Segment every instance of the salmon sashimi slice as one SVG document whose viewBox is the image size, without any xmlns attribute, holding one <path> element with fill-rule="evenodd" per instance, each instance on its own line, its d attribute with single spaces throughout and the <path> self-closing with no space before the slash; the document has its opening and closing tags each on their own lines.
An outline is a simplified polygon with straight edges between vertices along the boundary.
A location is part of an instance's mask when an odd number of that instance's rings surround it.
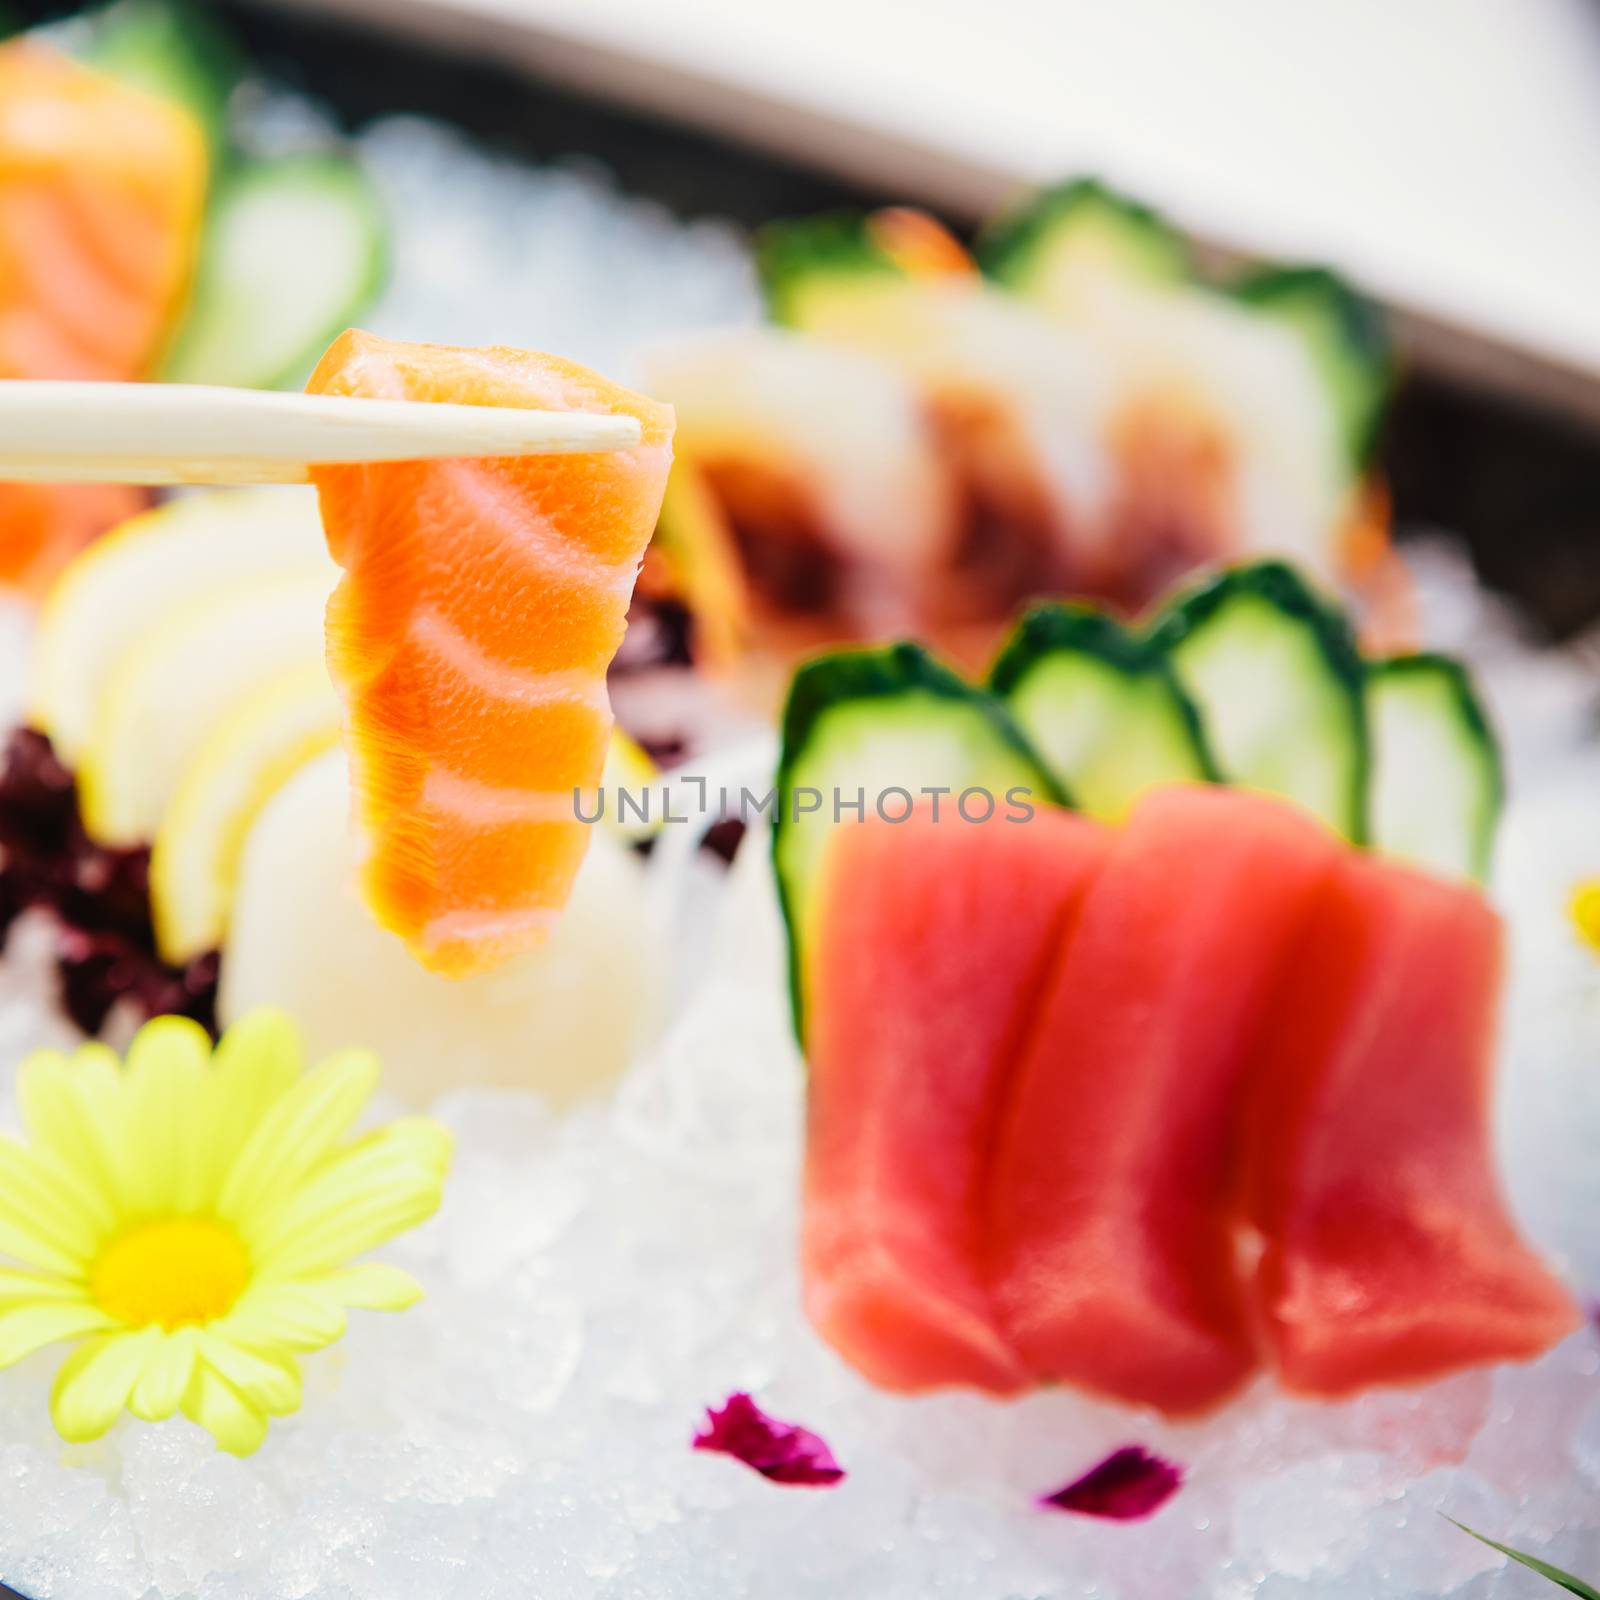
<svg viewBox="0 0 1600 1600">
<path fill-rule="evenodd" d="M 672 411 L 556 357 L 503 348 L 469 349 L 399 343 L 349 331 L 329 349 L 307 385 L 311 393 L 627 414 L 641 421 L 643 442 L 631 451 L 489 460 L 391 463 L 318 469 L 315 473 L 330 550 L 346 572 L 327 610 L 328 661 L 345 701 L 356 816 L 366 847 L 362 884 L 377 921 L 400 936 L 423 966 L 453 976 L 483 970 L 539 943 L 567 897 L 588 841 L 573 792 L 598 785 L 612 722 L 604 675 L 622 637 L 635 579 L 659 512 L 671 459 Z"/>
<path fill-rule="evenodd" d="M 208 156 L 200 125 L 187 110 L 86 67 L 33 40 L 0 45 L 0 377 L 127 380 L 146 375 L 166 339 L 195 267 L 207 180 Z"/>
<path fill-rule="evenodd" d="M 807 1313 L 818 1330 L 856 1369 L 883 1387 L 905 1392 L 954 1383 L 1010 1394 L 1029 1385 L 1029 1375 L 997 1326 L 984 1276 L 982 1178 L 1003 1092 L 1062 930 L 1107 853 L 1110 833 L 1098 824 L 1064 811 L 1042 810 L 1025 825 L 962 822 L 947 812 L 936 822 L 925 810 L 900 823 L 869 822 L 837 829 L 824 870 L 808 1026 L 810 1072 L 802 1254 Z"/>
<path fill-rule="evenodd" d="M 0 584 L 38 598 L 79 551 L 101 533 L 141 512 L 149 501 L 143 490 L 118 485 L 59 485 L 0 482 Z"/>
<path fill-rule="evenodd" d="M 1502 949 L 1500 921 L 1480 892 L 1356 852 L 1345 852 L 1288 972 L 1252 1083 L 1246 1186 L 1250 1211 L 1265 1240 L 1255 1290 L 1271 1353 L 1285 1387 L 1312 1395 L 1338 1397 L 1379 1384 L 1427 1381 L 1466 1367 L 1536 1356 L 1575 1328 L 1581 1319 L 1572 1299 L 1518 1235 L 1507 1214 L 1496 1179 L 1490 1128 L 1492 1062 Z"/>
<path fill-rule="evenodd" d="M 171 328 L 192 274 L 199 243 L 208 161 L 202 130 L 188 112 L 81 65 L 34 40 L 0 44 L 0 378 L 128 380 L 147 375 Z M 146 498 L 135 490 L 104 486 L 0 484 L 0 585 L 37 595 L 90 539 L 140 510 Z"/>
<path fill-rule="evenodd" d="M 993 1288 L 1003 1327 L 1031 1373 L 1174 1414 L 1195 1413 L 1226 1398 L 1258 1364 L 1235 1260 L 1238 1207 L 1234 1159 L 1237 1093 L 1276 993 L 1287 952 L 1339 850 L 1335 837 L 1312 818 L 1271 797 L 1198 785 L 1155 789 L 1137 805 L 1089 891 L 1039 999 L 998 1132 L 989 1180 L 989 1247 Z"/>
</svg>

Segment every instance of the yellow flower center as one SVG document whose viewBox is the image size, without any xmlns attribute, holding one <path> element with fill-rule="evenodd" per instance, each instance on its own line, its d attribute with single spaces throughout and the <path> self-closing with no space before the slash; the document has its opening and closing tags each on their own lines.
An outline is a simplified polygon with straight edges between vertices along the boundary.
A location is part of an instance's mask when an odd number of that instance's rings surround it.
<svg viewBox="0 0 1600 1600">
<path fill-rule="evenodd" d="M 109 1315 L 134 1325 L 158 1324 L 169 1330 L 183 1325 L 210 1321 L 229 1311 L 249 1281 L 249 1262 L 244 1248 L 233 1231 L 209 1219 L 175 1218 L 141 1226 L 118 1237 L 106 1248 L 93 1269 L 91 1287 L 94 1298 Z"/>
<path fill-rule="evenodd" d="M 1592 951 L 1600 955 L 1600 877 L 1579 881 L 1571 891 L 1568 901 L 1568 913 L 1572 924 L 1580 939 Z"/>
</svg>

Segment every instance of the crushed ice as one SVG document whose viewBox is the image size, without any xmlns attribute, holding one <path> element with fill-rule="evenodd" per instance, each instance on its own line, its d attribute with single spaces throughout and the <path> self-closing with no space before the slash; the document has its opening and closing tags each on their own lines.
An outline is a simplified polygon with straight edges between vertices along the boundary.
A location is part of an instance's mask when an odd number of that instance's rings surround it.
<svg viewBox="0 0 1600 1600">
<path fill-rule="evenodd" d="M 558 1118 L 518 1091 L 456 1092 L 435 1108 L 458 1136 L 457 1164 L 442 1214 L 391 1253 L 427 1285 L 428 1299 L 405 1319 L 365 1319 L 332 1351 L 308 1359 L 306 1405 L 247 1463 L 220 1457 L 190 1424 L 120 1424 L 100 1446 L 64 1450 L 48 1424 L 48 1371 L 36 1363 L 0 1377 L 0 1573 L 35 1600 L 109 1596 L 455 1600 L 464 1592 L 573 1600 L 971 1596 L 1127 1600 L 1157 1592 L 1206 1600 L 1490 1595 L 1503 1559 L 1443 1521 L 1440 1511 L 1578 1570 L 1600 1544 L 1600 1340 L 1588 1329 L 1538 1363 L 1323 1408 L 1259 1389 L 1211 1423 L 1178 1426 L 1053 1390 L 1004 1406 L 962 1393 L 909 1401 L 874 1392 L 812 1335 L 800 1311 L 794 1244 L 801 1068 L 788 1044 L 780 970 L 753 985 L 752 967 L 779 954 L 763 873 L 736 870 L 710 978 L 616 1101 Z M 850 1478 L 829 1495 L 797 1497 L 686 1446 L 685 1419 L 733 1386 L 821 1429 Z M 1187 1483 L 1163 1512 L 1159 1532 L 1032 1509 L 1040 1485 L 1059 1479 L 1063 1456 L 1092 1461 L 1124 1445 L 1132 1431 L 1152 1454 L 1185 1464 Z M 45 1026 L 20 981 L 0 1004 L 0 1039 Z M 1512 1166 L 1539 1167 L 1541 1148 L 1523 1148 Z"/>
<path fill-rule="evenodd" d="M 794 1236 L 802 1077 L 787 1031 L 775 917 L 755 839 L 739 854 L 726 906 L 731 928 L 693 1001 L 613 1103 L 554 1118 L 530 1093 L 459 1091 L 435 1108 L 458 1136 L 457 1166 L 442 1214 L 392 1253 L 426 1283 L 429 1298 L 405 1319 L 361 1319 L 338 1347 L 306 1361 L 306 1403 L 249 1462 L 221 1456 L 192 1424 L 120 1425 L 99 1445 L 63 1448 L 47 1418 L 49 1355 L 0 1376 L 0 1575 L 33 1600 L 373 1600 L 537 1595 L 540 1600 L 816 1600 L 846 1594 L 890 1600 L 1183 1596 L 1188 1600 L 1331 1600 L 1512 1593 L 1502 1558 L 1453 1528 L 1439 1511 L 1576 1571 L 1600 1565 L 1600 1338 L 1588 1328 L 1540 1361 L 1325 1408 L 1256 1389 L 1212 1422 L 1177 1426 L 1053 1390 L 1002 1406 L 962 1393 L 909 1401 L 872 1391 L 814 1337 L 800 1311 Z M 388 332 L 467 342 L 524 340 L 624 371 L 640 340 L 673 327 L 755 312 L 747 261 L 718 227 L 678 227 L 579 166 L 532 171 L 495 160 L 436 127 L 393 118 L 360 141 L 402 223 L 397 277 L 373 324 Z M 1560 888 L 1575 871 L 1600 872 L 1600 761 L 1575 753 L 1595 720 L 1594 670 L 1582 654 L 1534 653 L 1441 546 L 1420 553 L 1429 638 L 1478 657 L 1510 741 L 1515 791 L 1498 886 L 1516 935 L 1500 1130 L 1511 1190 L 1526 1224 L 1591 1293 L 1599 1287 L 1600 967 L 1562 932 Z M 821 1426 L 851 1475 L 835 1493 L 796 1497 L 685 1446 L 685 1417 L 734 1386 Z M 1032 1499 L 1070 1457 L 1094 1461 L 1133 1433 L 1188 1474 L 1155 1536 L 1108 1521 L 1039 1515 Z M 7 1082 L 24 1051 L 65 1031 L 44 1004 L 39 930 L 20 920 L 0 972 L 0 1119 L 14 1120 Z M 0 706 L 18 697 L 25 623 L 0 612 Z"/>
</svg>

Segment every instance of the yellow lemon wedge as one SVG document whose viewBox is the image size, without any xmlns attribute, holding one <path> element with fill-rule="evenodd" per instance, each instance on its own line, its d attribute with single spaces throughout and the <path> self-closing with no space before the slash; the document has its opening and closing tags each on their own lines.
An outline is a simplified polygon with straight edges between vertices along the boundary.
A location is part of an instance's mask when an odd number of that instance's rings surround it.
<svg viewBox="0 0 1600 1600">
<path fill-rule="evenodd" d="M 162 611 L 117 660 L 95 708 L 91 734 L 78 763 L 81 814 L 87 831 L 101 842 L 122 846 L 153 841 L 188 765 L 240 696 L 265 685 L 287 670 L 319 665 L 323 655 L 323 612 L 336 576 L 326 562 L 288 574 L 234 583 L 196 595 Z"/>
<path fill-rule="evenodd" d="M 51 590 L 38 620 L 29 694 L 28 720 L 50 736 L 62 758 L 76 767 L 93 732 L 97 707 L 120 659 L 160 612 L 224 585 L 294 571 L 327 559 L 314 490 L 292 487 L 188 494 L 129 520 L 78 555 Z"/>
<path fill-rule="evenodd" d="M 325 667 L 317 663 L 294 668 L 239 695 L 230 703 L 183 770 L 154 840 L 149 874 L 152 912 L 161 955 L 180 964 L 222 943 L 235 890 L 240 860 L 250 827 L 272 795 L 302 765 L 338 742 L 341 708 Z"/>
<path fill-rule="evenodd" d="M 606 826 L 626 840 L 633 841 L 649 837 L 661 828 L 663 817 L 661 796 L 657 787 L 661 771 L 640 745 L 620 728 L 613 727 L 601 780 L 604 800 L 602 817 Z M 624 790 L 629 798 L 629 805 L 618 805 Z"/>
<path fill-rule="evenodd" d="M 653 539 L 653 549 L 664 561 L 674 584 L 694 619 L 695 639 L 702 664 L 719 670 L 735 666 L 749 630 L 749 605 L 739 556 L 725 515 L 704 473 L 680 453 L 674 460 Z"/>
</svg>

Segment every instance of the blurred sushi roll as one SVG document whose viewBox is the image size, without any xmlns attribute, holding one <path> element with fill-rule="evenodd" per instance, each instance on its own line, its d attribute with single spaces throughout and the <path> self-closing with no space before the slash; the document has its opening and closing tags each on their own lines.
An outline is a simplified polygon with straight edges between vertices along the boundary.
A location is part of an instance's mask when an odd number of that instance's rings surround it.
<svg viewBox="0 0 1600 1600">
<path fill-rule="evenodd" d="M 1100 513 L 1111 487 L 1086 422 L 1103 414 L 1111 400 L 1106 370 L 1093 346 L 944 256 L 935 267 L 901 247 L 907 214 L 892 212 L 863 218 L 831 217 L 770 228 L 757 249 L 772 314 L 798 332 L 834 347 L 862 352 L 902 375 L 919 397 L 924 427 L 937 454 L 948 464 L 961 498 L 962 526 L 953 565 L 970 570 L 980 589 L 1000 583 L 1103 588 L 1110 554 L 1099 541 Z"/>
<path fill-rule="evenodd" d="M 1268 268 L 1217 285 L 1200 278 L 1181 240 L 1154 213 L 1089 180 L 1061 186 L 989 227 L 978 245 L 988 275 L 1056 321 L 1099 344 L 1112 371 L 1115 400 L 1105 436 L 1118 474 L 1117 536 L 1135 551 L 1168 529 L 1204 560 L 1267 552 L 1290 556 L 1328 581 L 1347 579 L 1361 558 L 1365 480 L 1391 382 L 1392 357 L 1380 315 L 1332 274 L 1317 268 Z"/>
<path fill-rule="evenodd" d="M 1394 369 L 1382 317 L 1330 273 L 1310 268 L 1259 270 L 1224 283 L 1202 278 L 1179 236 L 1148 210 L 1087 180 L 1053 190 L 983 230 L 971 255 L 933 219 L 904 209 L 771 225 L 757 242 L 758 265 L 777 332 L 704 335 L 658 354 L 650 380 L 679 410 L 683 454 L 702 462 L 738 550 L 752 610 L 756 653 L 909 632 L 930 638 L 970 664 L 985 658 L 1017 605 L 1042 597 L 1082 594 L 1134 613 L 1187 572 L 1263 554 L 1282 554 L 1353 600 L 1368 636 L 1391 647 L 1409 642 L 1408 587 L 1388 545 L 1386 500 L 1370 464 Z"/>
<path fill-rule="evenodd" d="M 705 335 L 655 351 L 650 370 L 652 387 L 672 397 L 679 416 L 679 450 L 698 468 L 733 536 L 751 596 L 765 626 L 823 637 L 838 618 L 846 627 L 893 630 L 912 621 L 920 584 L 952 559 L 957 525 L 956 484 L 923 423 L 919 394 L 906 375 L 864 353 L 770 327 Z"/>
</svg>

